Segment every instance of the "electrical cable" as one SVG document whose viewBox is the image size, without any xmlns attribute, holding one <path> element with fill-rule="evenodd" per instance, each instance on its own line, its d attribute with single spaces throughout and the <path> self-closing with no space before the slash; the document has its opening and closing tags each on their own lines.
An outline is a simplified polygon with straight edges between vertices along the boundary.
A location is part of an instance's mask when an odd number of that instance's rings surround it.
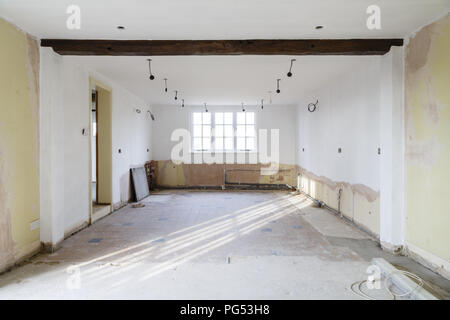
<svg viewBox="0 0 450 320">
<path fill-rule="evenodd" d="M 397 270 L 392 272 L 384 279 L 383 284 L 385 289 L 391 296 L 393 301 L 397 299 L 397 298 L 409 295 L 420 288 L 424 286 L 425 282 L 422 278 L 415 274 L 407 271 Z M 391 277 L 396 273 L 400 273 L 418 281 L 417 286 L 411 290 L 407 292 L 399 294 L 393 292 L 389 287 L 388 282 Z M 354 294 L 367 300 L 380 300 L 376 298 L 367 294 L 362 291 L 361 286 L 369 280 L 362 280 L 351 283 L 350 289 Z M 355 290 L 355 285 L 357 285 L 358 290 Z"/>
</svg>

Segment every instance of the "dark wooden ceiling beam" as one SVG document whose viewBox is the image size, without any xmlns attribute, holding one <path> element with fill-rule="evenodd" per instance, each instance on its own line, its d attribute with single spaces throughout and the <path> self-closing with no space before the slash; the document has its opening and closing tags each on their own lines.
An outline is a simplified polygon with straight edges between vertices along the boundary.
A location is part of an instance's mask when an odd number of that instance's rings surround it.
<svg viewBox="0 0 450 320">
<path fill-rule="evenodd" d="M 81 40 L 59 39 L 41 39 L 41 47 L 52 47 L 54 51 L 62 55 L 95 55 L 118 56 L 165 56 L 188 55 L 381 55 L 387 53 L 392 46 L 403 46 L 403 39 L 316 39 L 294 40 Z"/>
</svg>

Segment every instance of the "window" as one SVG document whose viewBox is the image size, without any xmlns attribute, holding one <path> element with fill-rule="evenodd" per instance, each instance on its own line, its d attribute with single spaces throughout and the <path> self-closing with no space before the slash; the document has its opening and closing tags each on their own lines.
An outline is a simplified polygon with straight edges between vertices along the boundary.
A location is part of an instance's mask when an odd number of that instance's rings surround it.
<svg viewBox="0 0 450 320">
<path fill-rule="evenodd" d="M 255 151 L 256 147 L 255 112 L 192 112 L 192 151 L 197 152 L 212 152 Z"/>
<path fill-rule="evenodd" d="M 234 149 L 233 119 L 233 112 L 216 112 L 214 115 L 214 143 L 216 151 L 231 151 Z"/>
<path fill-rule="evenodd" d="M 211 113 L 203 112 L 193 112 L 193 151 L 211 151 Z"/>
<path fill-rule="evenodd" d="M 255 144 L 255 112 L 238 112 L 236 115 L 236 124 L 237 122 L 236 131 L 236 147 L 237 151 L 252 151 L 256 149 Z"/>
</svg>

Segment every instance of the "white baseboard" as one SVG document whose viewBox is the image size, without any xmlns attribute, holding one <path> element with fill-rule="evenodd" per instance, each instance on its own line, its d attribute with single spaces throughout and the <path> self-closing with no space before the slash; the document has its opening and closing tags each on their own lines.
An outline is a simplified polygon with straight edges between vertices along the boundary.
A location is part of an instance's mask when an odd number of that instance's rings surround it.
<svg viewBox="0 0 450 320">
<path fill-rule="evenodd" d="M 406 248 L 405 253 L 412 258 L 422 264 L 449 280 L 450 280 L 450 262 L 429 252 L 414 245 L 406 241 Z"/>
</svg>

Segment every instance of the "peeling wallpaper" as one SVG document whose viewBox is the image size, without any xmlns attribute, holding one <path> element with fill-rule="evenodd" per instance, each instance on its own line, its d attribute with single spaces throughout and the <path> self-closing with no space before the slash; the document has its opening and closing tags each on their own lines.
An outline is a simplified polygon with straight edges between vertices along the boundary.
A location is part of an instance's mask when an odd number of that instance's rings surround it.
<svg viewBox="0 0 450 320">
<path fill-rule="evenodd" d="M 450 193 L 450 20 L 450 14 L 438 21 L 423 28 L 411 38 L 406 49 L 405 68 L 405 114 L 406 136 L 406 210 L 407 214 L 406 229 L 406 238 L 408 242 L 450 263 L 450 203 L 447 198 Z"/>
</svg>

